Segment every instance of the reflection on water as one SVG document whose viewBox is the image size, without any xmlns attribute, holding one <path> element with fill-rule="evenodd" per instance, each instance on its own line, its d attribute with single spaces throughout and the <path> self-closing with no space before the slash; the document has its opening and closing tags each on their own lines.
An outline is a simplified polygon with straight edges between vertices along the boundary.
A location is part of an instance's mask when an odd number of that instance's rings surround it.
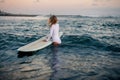
<svg viewBox="0 0 120 80">
<path fill-rule="evenodd" d="M 36 53 L 34 52 L 20 52 L 20 50 L 17 54 L 19 55 L 16 57 L 21 58 L 22 58 L 26 56 L 28 56 L 28 57 L 33 55 L 34 54 Z"/>
<path fill-rule="evenodd" d="M 54 71 L 51 73 L 50 80 L 58 80 L 56 74 L 57 76 L 57 72 L 59 68 L 58 64 L 59 62 L 57 56 L 58 52 L 57 54 L 58 50 L 58 46 L 56 47 L 54 46 L 53 45 L 51 49 L 52 51 L 51 64 L 51 69 Z"/>
</svg>

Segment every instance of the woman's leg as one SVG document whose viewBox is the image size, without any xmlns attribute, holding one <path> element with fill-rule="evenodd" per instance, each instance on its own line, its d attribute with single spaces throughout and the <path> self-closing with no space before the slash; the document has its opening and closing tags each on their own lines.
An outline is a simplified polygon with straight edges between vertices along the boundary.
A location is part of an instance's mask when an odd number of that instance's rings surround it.
<svg viewBox="0 0 120 80">
<path fill-rule="evenodd" d="M 53 46 L 57 47 L 58 45 L 59 47 L 59 43 L 55 42 L 53 42 Z"/>
</svg>

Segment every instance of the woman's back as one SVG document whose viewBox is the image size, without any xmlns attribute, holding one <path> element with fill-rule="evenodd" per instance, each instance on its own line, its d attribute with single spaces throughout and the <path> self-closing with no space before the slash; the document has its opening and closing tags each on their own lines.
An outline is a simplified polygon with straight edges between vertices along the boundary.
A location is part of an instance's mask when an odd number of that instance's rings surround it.
<svg viewBox="0 0 120 80">
<path fill-rule="evenodd" d="M 51 27 L 52 32 L 53 30 L 52 34 L 52 38 L 53 42 L 56 42 L 61 43 L 61 41 L 59 35 L 59 24 L 53 24 Z"/>
<path fill-rule="evenodd" d="M 51 36 L 55 37 L 59 37 L 59 33 L 58 35 L 59 31 L 59 24 L 55 24 L 50 27 L 53 28 L 53 35 Z"/>
</svg>

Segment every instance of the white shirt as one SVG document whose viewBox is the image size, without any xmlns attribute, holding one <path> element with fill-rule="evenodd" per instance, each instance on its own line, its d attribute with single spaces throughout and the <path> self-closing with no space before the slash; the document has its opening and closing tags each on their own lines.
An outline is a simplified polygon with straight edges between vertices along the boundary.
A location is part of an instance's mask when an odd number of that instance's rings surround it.
<svg viewBox="0 0 120 80">
<path fill-rule="evenodd" d="M 56 42 L 60 44 L 61 42 L 59 35 L 59 24 L 53 24 L 50 28 L 50 34 L 48 36 L 47 41 L 49 41 L 52 37 L 52 42 Z"/>
</svg>

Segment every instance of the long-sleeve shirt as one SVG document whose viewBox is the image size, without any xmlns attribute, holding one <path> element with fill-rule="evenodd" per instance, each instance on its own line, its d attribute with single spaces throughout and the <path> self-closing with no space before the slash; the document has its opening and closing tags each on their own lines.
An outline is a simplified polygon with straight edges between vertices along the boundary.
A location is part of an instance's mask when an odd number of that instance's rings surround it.
<svg viewBox="0 0 120 80">
<path fill-rule="evenodd" d="M 59 35 L 59 24 L 53 24 L 50 28 L 50 34 L 48 36 L 47 41 L 49 41 L 52 37 L 52 42 L 56 42 L 60 44 L 61 42 Z"/>
</svg>

